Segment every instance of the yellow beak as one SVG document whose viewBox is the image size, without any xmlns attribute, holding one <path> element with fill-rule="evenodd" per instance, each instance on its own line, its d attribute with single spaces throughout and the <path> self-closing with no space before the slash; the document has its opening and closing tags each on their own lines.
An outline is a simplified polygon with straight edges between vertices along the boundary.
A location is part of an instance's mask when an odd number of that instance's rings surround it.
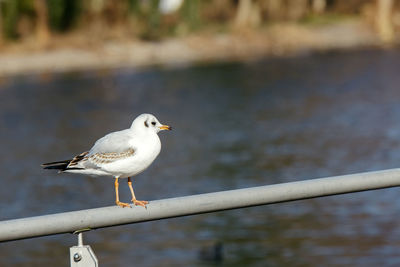
<svg viewBox="0 0 400 267">
<path fill-rule="evenodd" d="M 172 127 L 171 127 L 167 125 L 163 125 L 158 128 L 161 130 L 172 130 Z"/>
</svg>

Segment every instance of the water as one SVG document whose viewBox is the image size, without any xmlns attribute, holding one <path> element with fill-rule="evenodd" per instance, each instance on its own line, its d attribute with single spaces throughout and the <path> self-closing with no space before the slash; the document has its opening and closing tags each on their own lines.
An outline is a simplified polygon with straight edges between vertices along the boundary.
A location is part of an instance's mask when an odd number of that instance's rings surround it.
<svg viewBox="0 0 400 267">
<path fill-rule="evenodd" d="M 155 114 L 161 122 L 173 126 L 174 131 L 160 133 L 163 146 L 161 154 L 152 166 L 133 181 L 136 194 L 139 199 L 151 200 L 246 187 L 398 167 L 400 160 L 400 74 L 399 50 L 317 54 L 245 64 L 224 64 L 183 69 L 156 69 L 145 71 L 121 70 L 7 78 L 0 81 L 0 163 L 2 185 L 0 189 L 1 220 L 114 205 L 114 180 L 56 173 L 40 169 L 40 163 L 65 159 L 90 148 L 96 139 L 111 131 L 127 128 L 136 115 L 147 111 Z M 85 234 L 85 240 L 95 251 L 102 266 L 355 266 L 395 266 L 399 265 L 400 233 L 397 223 L 400 217 L 399 188 L 388 189 L 174 219 L 98 230 Z M 76 244 L 76 236 L 61 235 L 0 244 L 0 266 L 69 266 L 68 247 Z M 129 201 L 129 188 L 121 181 L 121 200 Z M 207 255 L 222 245 L 223 260 Z"/>
</svg>

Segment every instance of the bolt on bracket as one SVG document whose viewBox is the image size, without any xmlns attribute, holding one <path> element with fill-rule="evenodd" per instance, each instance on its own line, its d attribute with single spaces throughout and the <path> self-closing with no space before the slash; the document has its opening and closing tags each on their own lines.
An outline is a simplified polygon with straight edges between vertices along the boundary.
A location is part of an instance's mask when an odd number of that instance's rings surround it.
<svg viewBox="0 0 400 267">
<path fill-rule="evenodd" d="M 78 244 L 79 245 L 70 247 L 70 266 L 73 267 L 98 267 L 98 261 L 96 256 L 93 251 L 89 245 L 83 245 L 83 236 L 82 231 L 79 232 L 77 232 L 78 238 Z"/>
</svg>

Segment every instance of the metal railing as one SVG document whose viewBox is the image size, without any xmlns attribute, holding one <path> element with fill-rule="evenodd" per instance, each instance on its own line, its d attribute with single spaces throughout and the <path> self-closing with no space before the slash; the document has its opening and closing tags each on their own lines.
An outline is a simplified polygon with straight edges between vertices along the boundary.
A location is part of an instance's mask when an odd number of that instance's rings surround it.
<svg viewBox="0 0 400 267">
<path fill-rule="evenodd" d="M 262 205 L 283 202 L 354 192 L 400 186 L 400 168 L 387 170 L 347 175 L 263 186 L 196 195 L 152 201 L 147 205 L 147 209 L 141 207 L 123 208 L 116 206 L 76 211 L 19 219 L 0 221 L 0 241 L 7 241 L 65 233 L 72 233 L 77 231 L 102 228 L 114 226 L 191 215 Z"/>
<path fill-rule="evenodd" d="M 141 207 L 123 208 L 116 206 L 76 211 L 19 219 L 0 221 L 0 242 L 50 235 L 66 233 L 79 233 L 89 230 L 127 224 L 143 222 L 190 215 L 269 204 L 313 198 L 355 192 L 400 186 L 400 169 L 392 169 L 388 170 L 362 173 L 292 182 L 234 190 L 152 201 L 148 204 L 147 209 Z M 78 254 L 72 255 L 80 258 Z"/>
</svg>

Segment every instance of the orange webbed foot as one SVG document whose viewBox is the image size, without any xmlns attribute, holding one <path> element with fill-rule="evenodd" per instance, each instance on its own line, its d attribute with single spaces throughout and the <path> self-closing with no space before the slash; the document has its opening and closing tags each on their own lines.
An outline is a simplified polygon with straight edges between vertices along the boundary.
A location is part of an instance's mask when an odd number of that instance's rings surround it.
<svg viewBox="0 0 400 267">
<path fill-rule="evenodd" d="M 130 204 L 129 203 L 119 202 L 121 201 L 116 201 L 116 204 L 121 207 L 123 208 L 128 207 L 130 207 Z"/>
<path fill-rule="evenodd" d="M 134 199 L 132 199 L 132 203 L 133 202 L 135 206 L 141 206 L 147 209 L 147 206 L 146 205 L 150 202 L 146 201 L 141 201 Z"/>
</svg>

